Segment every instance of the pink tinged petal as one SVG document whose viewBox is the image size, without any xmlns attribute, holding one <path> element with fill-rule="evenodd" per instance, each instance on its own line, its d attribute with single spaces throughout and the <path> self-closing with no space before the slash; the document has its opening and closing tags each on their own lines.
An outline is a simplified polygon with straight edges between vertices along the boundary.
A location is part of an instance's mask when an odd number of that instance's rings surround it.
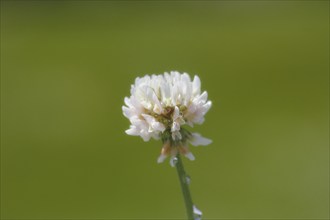
<svg viewBox="0 0 330 220">
<path fill-rule="evenodd" d="M 162 163 L 171 153 L 171 147 L 170 142 L 165 142 L 161 150 L 161 153 L 157 160 L 158 163 Z"/>
<path fill-rule="evenodd" d="M 204 146 L 208 145 L 212 143 L 212 140 L 209 139 L 202 136 L 198 133 L 192 133 L 192 137 L 188 140 L 193 146 L 197 146 L 201 145 Z"/>
<path fill-rule="evenodd" d="M 177 156 L 178 152 L 178 150 L 175 146 L 174 148 L 172 147 L 170 151 L 171 158 L 172 157 L 173 157 Z"/>
</svg>

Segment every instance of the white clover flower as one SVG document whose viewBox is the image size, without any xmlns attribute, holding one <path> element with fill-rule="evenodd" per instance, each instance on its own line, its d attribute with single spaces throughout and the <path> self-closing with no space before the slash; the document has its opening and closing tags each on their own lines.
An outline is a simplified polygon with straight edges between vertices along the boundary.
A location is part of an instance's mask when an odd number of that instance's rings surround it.
<svg viewBox="0 0 330 220">
<path fill-rule="evenodd" d="M 189 151 L 187 143 L 189 143 L 195 146 L 202 145 L 207 145 L 211 143 L 211 140 L 203 137 L 197 133 L 191 133 L 182 127 L 184 124 L 193 127 L 194 124 L 202 124 L 204 121 L 204 116 L 211 107 L 212 102 L 207 100 L 208 95 L 206 91 L 201 93 L 201 83 L 199 78 L 196 74 L 192 82 L 189 75 L 186 73 L 181 74 L 177 71 L 173 71 L 162 75 L 147 75 L 141 78 L 136 78 L 135 82 L 131 87 L 131 97 L 125 97 L 125 104 L 122 108 L 124 116 L 128 118 L 131 123 L 130 128 L 125 132 L 130 135 L 139 136 L 145 141 L 149 141 L 151 138 L 158 139 L 162 139 L 164 144 L 158 162 L 159 163 L 164 161 L 166 157 L 170 155 L 174 157 L 179 153 L 184 155 L 191 160 L 194 160 L 194 155 Z"/>
</svg>

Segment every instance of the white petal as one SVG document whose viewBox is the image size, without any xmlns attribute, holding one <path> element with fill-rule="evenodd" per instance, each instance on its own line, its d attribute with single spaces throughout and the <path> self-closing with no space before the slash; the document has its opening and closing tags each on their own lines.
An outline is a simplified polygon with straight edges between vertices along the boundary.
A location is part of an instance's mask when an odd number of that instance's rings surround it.
<svg viewBox="0 0 330 220">
<path fill-rule="evenodd" d="M 192 161 L 196 159 L 195 158 L 194 155 L 190 152 L 189 152 L 184 155 L 184 156 L 188 158 L 188 159 Z"/>
<path fill-rule="evenodd" d="M 124 131 L 126 132 L 126 134 L 135 136 L 139 136 L 139 132 L 137 128 L 135 126 L 131 126 L 128 130 Z"/>
<path fill-rule="evenodd" d="M 192 94 L 192 84 L 190 78 L 190 76 L 186 73 L 185 72 L 182 76 L 183 86 L 182 90 L 183 94 L 183 105 L 185 105 L 185 106 L 190 102 Z"/>
<path fill-rule="evenodd" d="M 193 206 L 193 213 L 199 216 L 202 216 L 202 212 L 194 205 Z"/>
<path fill-rule="evenodd" d="M 126 97 L 124 99 L 125 104 L 129 107 L 133 107 L 132 106 L 130 98 Z"/>
<path fill-rule="evenodd" d="M 211 107 L 212 106 L 212 102 L 210 101 L 207 102 L 207 103 L 203 105 L 203 110 L 202 108 L 203 115 L 207 113 Z"/>
<path fill-rule="evenodd" d="M 175 120 L 179 117 L 180 113 L 180 111 L 178 107 L 176 106 L 175 105 L 173 116 L 173 120 Z"/>
<path fill-rule="evenodd" d="M 171 92 L 170 87 L 168 83 L 162 82 L 160 85 L 160 90 L 162 98 L 163 101 L 169 99 L 171 96 Z"/>
<path fill-rule="evenodd" d="M 152 104 L 149 102 L 145 101 L 141 101 L 141 104 L 145 109 L 152 110 Z"/>
<path fill-rule="evenodd" d="M 188 82 L 192 81 L 191 80 L 189 74 L 188 75 L 185 71 L 182 75 L 182 80 Z"/>
<path fill-rule="evenodd" d="M 159 109 L 159 110 L 158 112 L 154 111 L 158 114 L 160 114 L 162 110 L 162 107 L 157 95 L 156 95 L 155 91 L 152 96 L 152 100 L 154 105 L 154 110 L 157 109 L 155 110 Z"/>
<path fill-rule="evenodd" d="M 145 120 L 141 120 L 136 114 L 134 117 L 133 115 L 130 119 L 130 122 L 134 125 L 138 127 L 143 127 L 147 126 L 147 124 Z"/>
<path fill-rule="evenodd" d="M 180 129 L 180 124 L 174 121 L 172 125 L 171 130 L 173 132 L 181 130 Z"/>
<path fill-rule="evenodd" d="M 157 163 L 161 163 L 165 161 L 164 160 L 168 157 L 167 156 L 162 154 L 158 157 L 157 162 Z"/>
<path fill-rule="evenodd" d="M 133 96 L 131 96 L 130 99 L 130 103 L 129 107 L 138 110 L 141 108 L 142 108 L 142 106 L 140 102 L 135 95 Z"/>
<path fill-rule="evenodd" d="M 198 97 L 198 101 L 201 101 L 205 103 L 208 97 L 208 93 L 205 91 Z"/>
<path fill-rule="evenodd" d="M 173 132 L 172 133 L 172 139 L 175 140 L 181 140 L 182 138 L 182 136 L 180 132 L 179 131 L 175 131 Z"/>
<path fill-rule="evenodd" d="M 151 137 L 149 132 L 145 131 L 142 130 L 140 133 L 140 135 L 145 142 L 149 141 Z"/>
<path fill-rule="evenodd" d="M 199 133 L 192 133 L 192 137 L 188 140 L 193 146 L 198 146 L 200 145 L 205 146 L 210 144 L 211 142 L 212 144 L 212 140 L 209 139 L 201 136 Z"/>
<path fill-rule="evenodd" d="M 153 123 L 155 120 L 156 119 L 152 116 L 147 114 L 142 114 L 142 115 L 148 123 L 149 124 Z"/>
<path fill-rule="evenodd" d="M 166 129 L 164 125 L 156 120 L 154 117 L 146 114 L 142 114 L 142 115 L 148 123 L 149 124 L 149 128 L 148 131 L 151 132 L 155 130 L 155 131 L 159 131 L 163 132 Z"/>
<path fill-rule="evenodd" d="M 194 95 L 196 95 L 200 94 L 200 89 L 201 85 L 200 78 L 196 75 L 195 74 L 192 84 L 192 90 Z"/>
<path fill-rule="evenodd" d="M 197 109 L 197 105 L 195 103 L 191 103 L 188 107 L 188 114 L 190 114 L 194 113 Z"/>
<path fill-rule="evenodd" d="M 171 90 L 171 101 L 173 106 L 176 106 L 178 104 L 178 100 L 179 92 L 178 85 L 176 84 L 174 84 Z"/>
<path fill-rule="evenodd" d="M 157 131 L 159 131 L 164 132 L 166 128 L 165 127 L 162 123 L 158 122 L 154 122 L 152 125 L 153 128 Z"/>
<path fill-rule="evenodd" d="M 125 107 L 127 106 L 122 106 L 123 113 L 125 117 L 130 118 L 134 115 L 134 110 L 130 108 Z"/>
</svg>

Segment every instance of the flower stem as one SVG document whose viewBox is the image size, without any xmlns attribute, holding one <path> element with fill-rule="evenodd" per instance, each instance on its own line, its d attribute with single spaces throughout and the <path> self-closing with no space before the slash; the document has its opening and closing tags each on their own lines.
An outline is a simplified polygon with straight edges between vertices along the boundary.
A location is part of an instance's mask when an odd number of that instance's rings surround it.
<svg viewBox="0 0 330 220">
<path fill-rule="evenodd" d="M 180 182 L 181 188 L 183 195 L 186 208 L 186 209 L 188 220 L 194 220 L 193 208 L 193 204 L 192 199 L 190 194 L 188 178 L 189 178 L 186 173 L 184 169 L 183 163 L 181 158 L 179 154 L 175 157 L 177 157 L 177 161 L 176 166 L 178 175 Z"/>
</svg>

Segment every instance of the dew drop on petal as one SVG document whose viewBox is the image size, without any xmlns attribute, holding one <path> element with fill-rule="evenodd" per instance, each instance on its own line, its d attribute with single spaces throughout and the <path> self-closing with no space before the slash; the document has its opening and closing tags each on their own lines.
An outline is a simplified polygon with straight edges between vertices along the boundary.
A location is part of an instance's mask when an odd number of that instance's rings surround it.
<svg viewBox="0 0 330 220">
<path fill-rule="evenodd" d="M 193 206 L 194 220 L 201 220 L 202 218 L 202 214 L 201 210 L 199 210 L 194 204 Z"/>
<path fill-rule="evenodd" d="M 175 167 L 178 161 L 178 158 L 176 157 L 172 157 L 170 160 L 170 165 L 173 167 Z"/>
</svg>

